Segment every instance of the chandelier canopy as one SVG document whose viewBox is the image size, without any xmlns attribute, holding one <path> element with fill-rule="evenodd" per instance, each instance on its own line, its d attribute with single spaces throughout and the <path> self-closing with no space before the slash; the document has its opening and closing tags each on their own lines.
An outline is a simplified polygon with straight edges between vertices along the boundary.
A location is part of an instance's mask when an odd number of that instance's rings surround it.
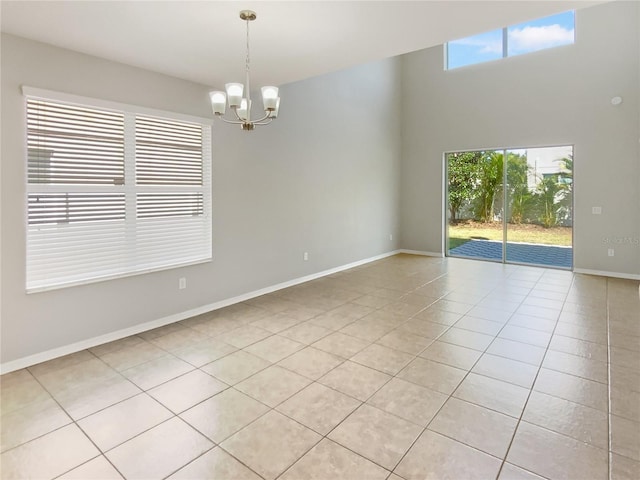
<svg viewBox="0 0 640 480">
<path fill-rule="evenodd" d="M 249 23 L 257 18 L 256 12 L 249 10 L 242 10 L 239 17 L 246 22 L 246 37 L 245 84 L 237 83 L 227 83 L 225 87 L 226 93 L 222 91 L 213 91 L 209 93 L 214 115 L 227 123 L 241 125 L 242 130 L 249 131 L 254 129 L 256 125 L 265 125 L 277 118 L 280 101 L 278 94 L 278 88 L 274 86 L 265 86 L 261 88 L 264 111 L 264 116 L 256 120 L 251 120 L 251 108 L 252 104 L 250 86 L 250 57 L 249 34 Z M 227 104 L 234 114 L 235 119 L 228 119 L 224 117 Z"/>
</svg>

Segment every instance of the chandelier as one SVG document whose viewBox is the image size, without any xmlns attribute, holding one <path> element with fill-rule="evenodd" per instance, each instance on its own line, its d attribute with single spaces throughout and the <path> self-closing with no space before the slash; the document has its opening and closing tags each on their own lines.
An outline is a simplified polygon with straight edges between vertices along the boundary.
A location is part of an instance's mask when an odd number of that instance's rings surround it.
<svg viewBox="0 0 640 480">
<path fill-rule="evenodd" d="M 280 101 L 278 94 L 278 88 L 274 86 L 266 86 L 261 88 L 264 111 L 264 116 L 256 120 L 251 120 L 251 109 L 252 105 L 250 87 L 250 59 L 249 36 L 249 23 L 257 18 L 256 13 L 250 10 L 242 10 L 239 17 L 246 22 L 246 53 L 245 68 L 246 76 L 244 85 L 240 83 L 227 83 L 225 87 L 226 93 L 222 91 L 213 91 L 209 93 L 214 115 L 227 123 L 241 125 L 242 130 L 249 131 L 254 129 L 256 125 L 265 125 L 277 118 Z M 228 100 L 228 107 L 233 111 L 235 119 L 228 119 L 224 117 Z"/>
</svg>

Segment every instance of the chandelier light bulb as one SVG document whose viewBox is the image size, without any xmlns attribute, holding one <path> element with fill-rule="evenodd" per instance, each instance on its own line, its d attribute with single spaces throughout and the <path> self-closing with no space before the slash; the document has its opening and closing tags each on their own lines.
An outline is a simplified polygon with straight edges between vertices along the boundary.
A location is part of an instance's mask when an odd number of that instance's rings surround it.
<svg viewBox="0 0 640 480">
<path fill-rule="evenodd" d="M 240 107 L 241 101 L 243 97 L 243 93 L 244 87 L 241 83 L 226 83 L 225 87 L 227 94 L 229 105 L 232 108 L 236 107 Z"/>
<path fill-rule="evenodd" d="M 214 115 L 224 115 L 226 110 L 226 94 L 221 91 L 213 91 L 209 93 L 213 111 Z"/>
</svg>

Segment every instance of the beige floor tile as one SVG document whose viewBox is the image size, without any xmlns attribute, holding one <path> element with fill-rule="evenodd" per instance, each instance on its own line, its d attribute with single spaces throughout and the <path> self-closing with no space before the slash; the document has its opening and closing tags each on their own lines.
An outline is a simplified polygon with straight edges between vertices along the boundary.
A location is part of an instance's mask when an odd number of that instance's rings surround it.
<svg viewBox="0 0 640 480">
<path fill-rule="evenodd" d="M 32 402 L 42 401 L 52 397 L 49 394 L 27 369 L 23 369 L 0 376 L 0 407 L 2 414 L 6 414 L 14 410 L 22 408 Z"/>
<path fill-rule="evenodd" d="M 383 320 L 372 319 L 369 315 L 346 326 L 340 330 L 340 332 L 363 340 L 368 342 L 372 342 L 387 334 L 395 328 L 394 326 Z"/>
<path fill-rule="evenodd" d="M 640 463 L 627 457 L 626 457 L 612 453 L 610 455 L 610 480 L 637 480 L 640 469 Z"/>
<path fill-rule="evenodd" d="M 424 319 L 413 317 L 398 327 L 399 330 L 406 331 L 413 334 L 432 339 L 436 339 L 450 327 Z"/>
<path fill-rule="evenodd" d="M 530 390 L 512 384 L 480 375 L 470 373 L 460 385 L 453 395 L 457 398 L 518 418 L 522 412 Z"/>
<path fill-rule="evenodd" d="M 186 327 L 180 323 L 176 322 L 149 330 L 145 332 L 138 334 L 138 336 L 148 341 L 157 338 L 167 335 L 171 333 L 181 331 L 185 329 Z"/>
<path fill-rule="evenodd" d="M 455 324 L 455 327 L 487 335 L 496 336 L 503 327 L 503 323 L 479 318 L 466 315 Z"/>
<path fill-rule="evenodd" d="M 499 476 L 497 480 L 544 480 L 543 478 L 535 474 L 514 465 L 508 463 L 504 463 Z"/>
<path fill-rule="evenodd" d="M 244 351 L 237 351 L 202 367 L 201 369 L 228 384 L 233 385 L 270 366 L 270 362 L 250 354 Z"/>
<path fill-rule="evenodd" d="M 301 323 L 302 320 L 291 317 L 281 313 L 277 313 L 270 316 L 263 318 L 251 323 L 250 325 L 256 327 L 261 328 L 275 334 Z"/>
<path fill-rule="evenodd" d="M 516 428 L 518 419 L 451 397 L 429 425 L 429 429 L 499 458 L 504 458 Z"/>
<path fill-rule="evenodd" d="M 381 297 L 369 295 L 364 295 L 357 298 L 352 301 L 352 303 L 378 309 L 392 302 L 392 300 Z"/>
<path fill-rule="evenodd" d="M 560 309 L 547 308 L 536 306 L 522 304 L 516 311 L 516 313 L 526 315 L 538 317 L 543 319 L 548 320 L 554 321 L 558 319 L 560 313 Z"/>
<path fill-rule="evenodd" d="M 286 315 L 295 319 L 299 321 L 305 321 L 315 317 L 319 314 L 324 313 L 324 309 L 319 308 L 315 308 L 307 305 L 303 305 L 298 303 L 289 304 L 289 305 L 279 313 Z"/>
<path fill-rule="evenodd" d="M 483 351 L 489 346 L 494 339 L 493 335 L 487 335 L 460 328 L 454 326 L 445 332 L 438 340 L 442 342 L 449 343 L 476 350 Z"/>
<path fill-rule="evenodd" d="M 2 467 L 2 477 L 8 479 L 33 479 L 54 478 L 95 457 L 100 453 L 76 425 L 72 424 L 61 428 L 20 446 L 0 454 L 0 463 Z"/>
<path fill-rule="evenodd" d="M 388 471 L 364 458 L 325 438 L 289 469 L 279 478 L 283 480 L 306 480 L 339 479 L 378 480 L 385 480 L 389 474 Z"/>
<path fill-rule="evenodd" d="M 234 389 L 230 388 L 184 412 L 180 416 L 195 428 L 218 444 L 267 412 L 270 408 Z"/>
<path fill-rule="evenodd" d="M 338 330 L 374 311 L 374 308 L 366 306 L 350 303 L 338 307 L 314 317 L 311 321 L 315 324 L 332 330 Z"/>
<path fill-rule="evenodd" d="M 104 380 L 99 377 L 97 380 L 91 383 L 84 383 L 73 390 L 69 390 L 55 397 L 58 402 L 70 416 L 76 420 L 83 418 L 102 409 L 117 403 L 140 393 L 141 390 L 131 382 L 119 376 Z"/>
<path fill-rule="evenodd" d="M 166 335 L 160 336 L 150 340 L 150 342 L 161 348 L 170 352 L 180 349 L 198 342 L 205 339 L 206 335 L 199 331 L 189 328 L 185 328 L 178 331 L 173 332 Z"/>
<path fill-rule="evenodd" d="M 640 393 L 640 370 L 632 369 L 615 365 L 610 365 L 610 379 L 611 387 L 620 391 L 630 391 Z"/>
<path fill-rule="evenodd" d="M 473 305 L 465 303 L 458 302 L 447 300 L 442 299 L 433 303 L 428 309 L 436 309 L 458 314 L 463 315 L 468 313 L 473 307 Z"/>
<path fill-rule="evenodd" d="M 60 480 L 120 480 L 123 478 L 108 460 L 103 456 L 99 456 L 66 473 L 58 478 Z"/>
<path fill-rule="evenodd" d="M 502 324 L 506 323 L 513 313 L 513 309 L 509 308 L 489 308 L 478 305 L 473 307 L 466 315 L 468 315 L 477 318 L 488 320 Z"/>
<path fill-rule="evenodd" d="M 196 367 L 201 367 L 207 364 L 236 351 L 236 347 L 234 347 L 216 339 L 208 338 L 195 344 L 174 350 L 173 353 L 175 356 Z"/>
<path fill-rule="evenodd" d="M 244 349 L 247 352 L 264 359 L 270 362 L 275 363 L 303 348 L 304 348 L 304 344 L 276 335 L 273 336 L 260 341 Z"/>
<path fill-rule="evenodd" d="M 523 420 L 536 425 L 571 437 L 575 439 L 604 449 L 608 449 L 608 422 L 607 413 L 556 397 L 537 392 L 532 392 L 524 412 Z"/>
<path fill-rule="evenodd" d="M 146 362 L 165 356 L 167 352 L 157 346 L 147 342 L 131 345 L 102 355 L 101 359 L 110 366 L 118 371 L 122 371 Z"/>
<path fill-rule="evenodd" d="M 392 312 L 403 316 L 408 319 L 410 316 L 414 315 L 424 309 L 430 302 L 425 302 L 422 304 L 417 304 L 409 302 L 405 302 L 400 299 L 399 301 L 393 302 L 386 305 L 382 307 L 382 310 Z"/>
<path fill-rule="evenodd" d="M 552 333 L 556 325 L 556 321 L 549 320 L 545 320 L 538 317 L 534 317 L 526 315 L 518 314 L 514 314 L 509 320 L 507 325 L 517 326 L 548 333 Z"/>
<path fill-rule="evenodd" d="M 248 346 L 272 335 L 272 333 L 266 330 L 249 325 L 243 326 L 227 332 L 215 338 L 238 348 L 244 348 Z"/>
<path fill-rule="evenodd" d="M 309 379 L 276 365 L 274 365 L 237 384 L 234 388 L 273 408 L 301 390 L 311 382 Z"/>
<path fill-rule="evenodd" d="M 316 325 L 308 321 L 309 322 L 302 323 L 281 332 L 280 335 L 290 339 L 304 344 L 309 345 L 332 333 L 333 331 L 329 329 Z"/>
<path fill-rule="evenodd" d="M 546 355 L 542 366 L 545 368 L 558 371 L 585 378 L 605 384 L 608 382 L 608 367 L 607 363 L 589 359 L 587 358 L 566 353 L 550 350 Z"/>
<path fill-rule="evenodd" d="M 544 348 L 526 344 L 502 338 L 496 338 L 491 345 L 487 348 L 486 353 L 504 357 L 538 366 L 542 363 L 545 352 Z"/>
<path fill-rule="evenodd" d="M 640 393 L 627 390 L 621 390 L 614 388 L 610 388 L 610 413 L 636 422 L 640 422 Z"/>
<path fill-rule="evenodd" d="M 225 480 L 262 480 L 259 476 L 220 448 L 216 447 L 196 459 L 169 477 L 168 478 L 172 480 L 218 479 Z"/>
<path fill-rule="evenodd" d="M 147 343 L 140 336 L 134 335 L 127 337 L 90 348 L 89 351 L 95 355 L 100 357 L 108 353 L 127 347 L 139 344 Z"/>
<path fill-rule="evenodd" d="M 446 326 L 451 326 L 453 325 L 462 318 L 463 314 L 445 311 L 437 308 L 429 307 L 416 315 L 412 318 L 425 320 Z"/>
<path fill-rule="evenodd" d="M 147 390 L 193 370 L 193 366 L 179 359 L 172 355 L 166 355 L 166 356 L 144 363 L 123 371 L 122 374 L 132 382 L 142 389 Z"/>
<path fill-rule="evenodd" d="M 361 339 L 338 332 L 336 332 L 312 344 L 313 347 L 346 359 L 350 358 L 360 351 L 367 347 L 370 343 Z"/>
<path fill-rule="evenodd" d="M 319 379 L 318 382 L 344 393 L 361 401 L 365 401 L 387 382 L 392 377 L 383 373 L 350 361 L 346 361 Z"/>
<path fill-rule="evenodd" d="M 636 370 L 640 370 L 640 352 L 617 347 L 610 347 L 610 360 L 611 364 L 628 368 Z"/>
<path fill-rule="evenodd" d="M 609 343 L 612 346 L 629 350 L 640 351 L 640 332 L 636 331 L 640 329 L 640 325 L 633 330 L 633 333 L 627 333 L 632 331 L 632 328 L 627 329 L 622 327 L 612 327 L 610 323 Z"/>
<path fill-rule="evenodd" d="M 611 415 L 611 449 L 614 453 L 628 457 L 636 461 L 640 461 L 640 423 L 629 420 L 615 415 Z"/>
<path fill-rule="evenodd" d="M 608 390 L 606 385 L 579 377 L 542 368 L 539 373 L 534 388 L 535 391 L 541 392 L 606 412 L 608 411 Z"/>
<path fill-rule="evenodd" d="M 558 322 L 554 334 L 571 337 L 577 339 L 600 344 L 605 346 L 607 343 L 607 335 L 606 328 L 591 328 L 587 326 L 564 322 Z"/>
<path fill-rule="evenodd" d="M 43 399 L 36 401 L 25 403 L 23 408 L 15 409 L 3 414 L 0 418 L 0 449 L 2 452 L 48 433 L 72 422 L 71 418 L 63 411 L 53 399 L 45 397 Z"/>
<path fill-rule="evenodd" d="M 392 470 L 422 431 L 423 428 L 400 418 L 368 405 L 363 405 L 330 433 L 328 438 L 386 468 Z"/>
<path fill-rule="evenodd" d="M 120 377 L 116 371 L 97 358 L 96 357 L 66 366 L 59 369 L 47 368 L 42 374 L 36 373 L 35 376 L 42 385 L 46 389 L 55 397 L 65 394 L 71 390 L 84 389 L 88 386 L 104 381 Z"/>
<path fill-rule="evenodd" d="M 182 376 L 178 377 L 148 391 L 149 394 L 165 406 L 175 413 L 179 413 L 208 398 L 228 388 L 228 385 L 199 370 L 195 370 Z"/>
<path fill-rule="evenodd" d="M 571 438 L 521 421 L 518 428 L 507 458 L 508 462 L 547 478 L 572 480 L 573 479 L 591 479 L 596 480 L 608 478 L 607 463 L 607 452 Z"/>
<path fill-rule="evenodd" d="M 308 347 L 299 351 L 277 364 L 287 369 L 311 379 L 316 380 L 345 361 L 344 359 L 323 351 L 312 347 Z"/>
<path fill-rule="evenodd" d="M 78 424 L 97 446 L 103 451 L 109 450 L 143 432 L 171 418 L 171 412 L 146 394 L 142 393 L 87 417 L 79 421 Z"/>
<path fill-rule="evenodd" d="M 372 397 L 366 402 L 369 404 L 387 412 L 419 425 L 426 426 L 432 419 L 447 399 L 447 396 L 440 393 L 398 378 L 394 378 L 384 386 Z"/>
<path fill-rule="evenodd" d="M 174 472 L 213 447 L 212 443 L 178 417 L 175 417 L 122 444 L 106 453 L 107 457 L 125 478 L 163 478 Z"/>
<path fill-rule="evenodd" d="M 488 354 L 484 354 L 474 367 L 472 371 L 479 374 L 531 389 L 538 371 L 538 367 L 511 359 Z"/>
<path fill-rule="evenodd" d="M 90 360 L 95 360 L 95 357 L 87 350 L 83 350 L 78 352 L 70 354 L 37 364 L 28 368 L 28 369 L 34 376 L 39 378 L 49 373 L 56 373 L 67 368 L 84 362 Z"/>
<path fill-rule="evenodd" d="M 448 395 L 452 393 L 460 383 L 467 373 L 466 371 L 440 363 L 421 358 L 417 358 L 401 371 L 397 376 L 402 379 L 406 380 L 439 392 Z"/>
<path fill-rule="evenodd" d="M 482 354 L 482 352 L 453 344 L 436 341 L 419 354 L 420 357 L 442 363 L 465 370 L 470 370 Z"/>
<path fill-rule="evenodd" d="M 360 405 L 360 401 L 317 383 L 313 383 L 277 407 L 278 411 L 312 429 L 322 435 L 326 435 L 330 431 Z"/>
<path fill-rule="evenodd" d="M 551 334 L 543 331 L 512 325 L 506 325 L 500 333 L 498 337 L 540 347 L 547 348 L 551 338 Z"/>
<path fill-rule="evenodd" d="M 591 359 L 603 362 L 608 362 L 608 351 L 607 346 L 595 343 L 560 335 L 554 334 L 549 346 L 549 350 L 558 351 Z"/>
<path fill-rule="evenodd" d="M 394 349 L 399 350 L 412 355 L 416 355 L 433 342 L 433 339 L 428 338 L 413 334 L 401 329 L 395 329 L 377 340 L 376 343 Z"/>
<path fill-rule="evenodd" d="M 410 362 L 413 360 L 414 356 L 406 353 L 376 344 L 372 344 L 354 356 L 351 361 L 355 362 L 391 375 L 395 375 Z"/>
<path fill-rule="evenodd" d="M 267 480 L 274 479 L 287 469 L 317 443 L 321 440 L 321 436 L 277 412 L 271 411 L 250 425 L 223 442 L 220 446 Z"/>
<path fill-rule="evenodd" d="M 406 480 L 441 479 L 448 478 L 452 479 L 481 480 L 492 479 L 497 476 L 501 464 L 500 460 L 427 429 L 420 437 L 394 471 Z"/>
</svg>

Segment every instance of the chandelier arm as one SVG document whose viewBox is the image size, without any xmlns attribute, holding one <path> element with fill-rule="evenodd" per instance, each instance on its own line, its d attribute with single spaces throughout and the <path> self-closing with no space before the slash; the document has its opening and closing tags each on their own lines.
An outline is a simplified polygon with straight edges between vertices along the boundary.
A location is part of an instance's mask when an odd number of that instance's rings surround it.
<svg viewBox="0 0 640 480">
<path fill-rule="evenodd" d="M 253 123 L 262 122 L 267 119 L 268 119 L 271 112 L 269 112 L 263 117 L 257 120 L 251 122 Z"/>
<path fill-rule="evenodd" d="M 241 124 L 246 123 L 240 119 L 238 120 L 240 121 L 229 120 L 223 117 L 224 116 L 219 116 L 220 119 L 224 122 L 230 124 Z"/>
<path fill-rule="evenodd" d="M 233 111 L 238 122 L 232 122 L 235 123 L 243 123 L 247 120 L 242 119 L 239 115 L 237 111 L 239 109 L 235 108 L 232 108 Z"/>
<path fill-rule="evenodd" d="M 265 121 L 261 121 L 263 120 L 251 122 L 255 125 L 267 125 L 271 123 L 274 119 L 273 118 L 269 118 Z"/>
</svg>

